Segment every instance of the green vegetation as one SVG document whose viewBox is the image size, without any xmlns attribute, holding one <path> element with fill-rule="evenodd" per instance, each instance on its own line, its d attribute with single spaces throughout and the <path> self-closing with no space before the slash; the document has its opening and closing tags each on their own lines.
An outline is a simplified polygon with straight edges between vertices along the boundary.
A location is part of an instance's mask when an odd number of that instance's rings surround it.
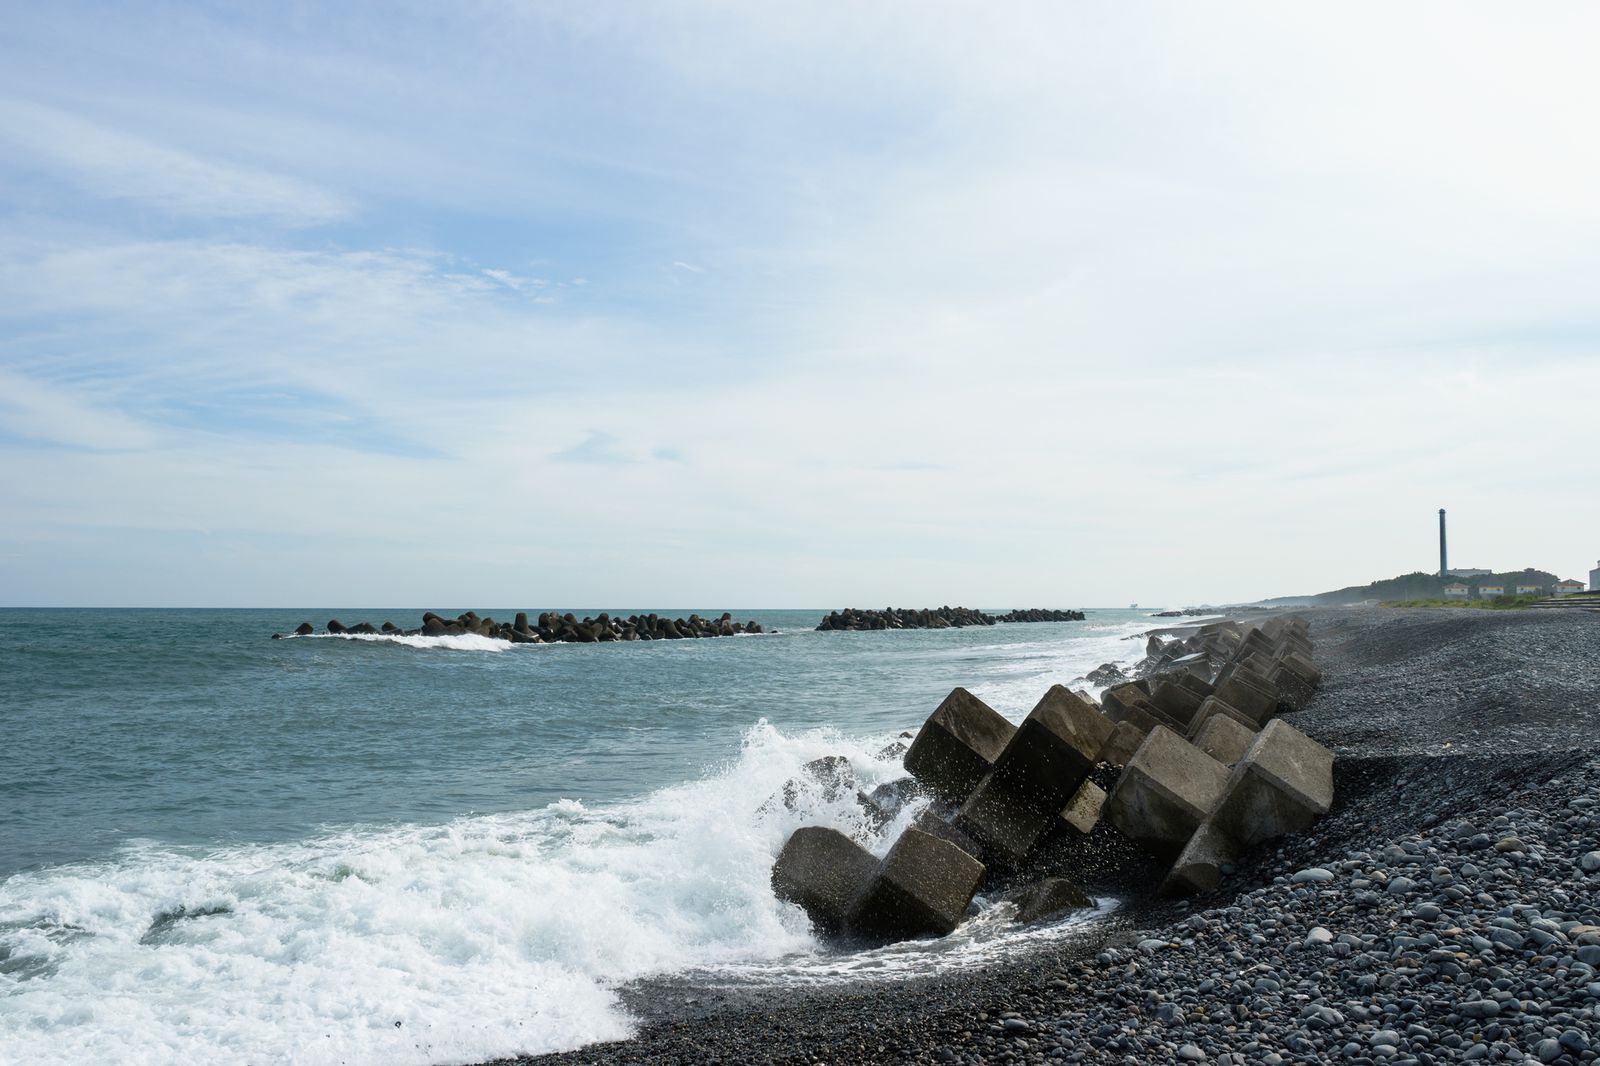
<svg viewBox="0 0 1600 1066">
<path fill-rule="evenodd" d="M 1456 608 L 1479 609 L 1510 609 L 1525 608 L 1545 598 L 1541 596 L 1515 596 L 1508 595 L 1485 599 L 1423 599 L 1382 601 L 1378 606 L 1401 608 Z"/>
<path fill-rule="evenodd" d="M 1466 578 L 1441 577 L 1436 574 L 1419 572 L 1308 596 L 1283 597 L 1262 602 L 1268 604 L 1306 604 L 1320 606 L 1336 606 L 1376 601 L 1434 606 L 1481 606 L 1495 602 L 1476 599 L 1478 587 L 1487 585 L 1514 589 L 1519 586 L 1539 586 L 1545 595 L 1551 594 L 1558 579 L 1554 574 L 1533 569 Z M 1445 599 L 1444 586 L 1458 583 L 1468 586 L 1471 595 L 1465 600 Z M 1543 596 L 1521 598 L 1530 602 Z M 1503 606 L 1520 606 L 1522 603 L 1508 603 Z M 1513 595 L 1501 599 L 1517 600 Z"/>
</svg>

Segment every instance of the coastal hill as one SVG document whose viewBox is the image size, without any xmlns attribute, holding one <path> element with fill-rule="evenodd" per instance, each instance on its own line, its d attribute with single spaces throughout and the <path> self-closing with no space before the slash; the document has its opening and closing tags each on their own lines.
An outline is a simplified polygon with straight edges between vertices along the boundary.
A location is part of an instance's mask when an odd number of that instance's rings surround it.
<svg viewBox="0 0 1600 1066">
<path fill-rule="evenodd" d="M 1559 579 L 1552 573 L 1530 568 L 1522 570 L 1463 578 L 1418 572 L 1312 595 L 1288 596 L 1259 601 L 1262 605 L 1281 606 L 1340 606 L 1372 601 L 1443 599 L 1445 586 L 1458 583 L 1468 586 L 1474 596 L 1481 585 L 1500 586 L 1511 592 L 1520 585 L 1537 586 L 1549 593 Z"/>
</svg>

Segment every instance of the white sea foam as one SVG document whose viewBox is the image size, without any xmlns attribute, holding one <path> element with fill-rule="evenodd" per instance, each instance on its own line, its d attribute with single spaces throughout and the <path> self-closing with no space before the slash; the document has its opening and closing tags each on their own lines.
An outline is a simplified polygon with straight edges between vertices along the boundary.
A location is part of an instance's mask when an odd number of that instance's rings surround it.
<svg viewBox="0 0 1600 1066">
<path fill-rule="evenodd" d="M 462 651 L 501 652 L 514 647 L 541 647 L 533 644 L 517 645 L 511 641 L 474 634 L 450 634 L 435 636 L 416 634 L 394 634 L 380 633 L 372 634 L 341 633 L 337 634 L 311 634 L 293 639 L 329 639 L 394 644 L 414 648 Z"/>
<path fill-rule="evenodd" d="M 613 990 L 622 981 L 655 973 L 718 969 L 776 980 L 787 966 L 802 980 L 844 970 L 821 954 L 801 911 L 772 897 L 769 865 L 789 832 L 803 824 L 832 824 L 883 850 L 910 814 L 875 837 L 850 792 L 830 799 L 821 788 L 804 784 L 786 806 L 779 789 L 806 761 L 825 754 L 846 754 L 867 789 L 902 772 L 872 755 L 887 737 L 852 741 L 826 729 L 789 736 L 763 723 L 748 731 L 741 755 L 722 771 L 629 804 L 592 809 L 570 799 L 527 814 L 464 818 L 443 826 L 354 829 L 304 842 L 201 851 L 146 845 L 127 848 L 113 862 L 27 871 L 0 883 L 0 1058 L 21 1063 L 116 1062 L 405 1063 L 464 1062 L 565 1048 L 625 1036 L 631 1025 Z"/>
<path fill-rule="evenodd" d="M 986 680 L 971 687 L 973 692 L 1011 720 L 1020 721 L 1052 684 L 1060 683 L 1098 695 L 1105 687 L 1078 680 L 1104 662 L 1126 665 L 1143 657 L 1145 649 L 1142 635 L 1153 628 L 1150 620 L 1143 618 L 1125 621 L 1073 623 L 1075 640 L 1065 641 L 1050 637 L 1024 643 L 1006 645 L 1002 657 L 985 648 L 975 653 Z"/>
</svg>

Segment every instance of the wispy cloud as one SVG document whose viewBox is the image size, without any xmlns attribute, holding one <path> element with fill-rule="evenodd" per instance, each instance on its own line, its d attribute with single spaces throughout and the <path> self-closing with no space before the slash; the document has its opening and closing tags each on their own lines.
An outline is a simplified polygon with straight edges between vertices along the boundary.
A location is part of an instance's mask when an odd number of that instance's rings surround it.
<svg viewBox="0 0 1600 1066">
<path fill-rule="evenodd" d="M 550 457 L 554 462 L 607 465 L 616 465 L 633 463 L 639 461 L 619 448 L 620 441 L 613 434 L 603 431 L 595 430 L 589 432 L 583 439 L 569 447 L 551 453 Z"/>
<path fill-rule="evenodd" d="M 173 214 L 206 218 L 267 218 L 296 225 L 312 225 L 344 218 L 352 212 L 347 201 L 303 180 L 236 163 L 204 158 L 199 155 L 105 127 L 60 109 L 15 99 L 0 99 L 0 140 L 13 155 L 13 163 L 32 164 L 50 175 L 68 180 L 91 195 L 105 199 L 134 201 Z"/>
<path fill-rule="evenodd" d="M 158 435 L 149 426 L 67 389 L 52 386 L 0 367 L 0 431 L 21 441 L 95 451 L 124 451 L 148 448 L 158 440 Z"/>
</svg>

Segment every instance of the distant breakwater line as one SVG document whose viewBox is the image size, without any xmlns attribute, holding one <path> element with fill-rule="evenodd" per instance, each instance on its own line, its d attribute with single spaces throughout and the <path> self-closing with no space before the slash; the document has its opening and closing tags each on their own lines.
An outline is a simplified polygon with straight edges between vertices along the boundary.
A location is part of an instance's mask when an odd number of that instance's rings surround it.
<svg viewBox="0 0 1600 1066">
<path fill-rule="evenodd" d="M 468 611 L 452 619 L 425 611 L 420 628 L 403 629 L 387 621 L 378 626 L 363 622 L 347 627 L 334 618 L 327 623 L 325 632 L 330 635 L 449 636 L 473 635 L 525 644 L 556 643 L 588 643 L 688 639 L 765 633 L 763 627 L 754 621 L 736 622 L 727 612 L 711 620 L 697 615 L 674 619 L 651 614 L 615 618 L 606 613 L 580 619 L 571 613 L 543 612 L 530 624 L 528 613 L 520 611 L 512 622 L 503 622 Z M 295 629 L 295 636 L 314 636 L 316 628 L 308 620 Z M 275 633 L 272 639 L 281 639 L 286 635 Z"/>
<path fill-rule="evenodd" d="M 856 631 L 902 629 L 939 629 L 994 625 L 1000 623 L 1083 621 L 1085 617 L 1082 611 L 1043 609 L 1014 610 L 1002 615 L 992 615 L 970 608 L 945 606 L 940 608 L 863 610 L 853 608 L 832 612 L 815 628 L 819 631 Z"/>
</svg>

